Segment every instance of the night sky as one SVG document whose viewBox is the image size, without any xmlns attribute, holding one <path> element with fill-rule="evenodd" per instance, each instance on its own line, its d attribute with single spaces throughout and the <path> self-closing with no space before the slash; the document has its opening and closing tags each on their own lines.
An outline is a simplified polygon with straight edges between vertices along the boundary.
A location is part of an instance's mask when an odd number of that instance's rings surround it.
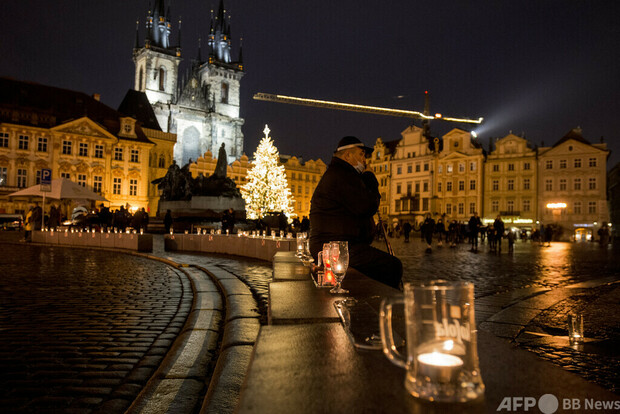
<svg viewBox="0 0 620 414">
<path fill-rule="evenodd" d="M 262 92 L 423 111 L 425 89 L 431 94 L 431 112 L 456 117 L 485 118 L 485 123 L 476 129 L 486 149 L 490 138 L 513 133 L 524 136 L 535 144 L 552 145 L 574 127 L 581 126 L 585 138 L 594 143 L 604 138 L 612 152 L 608 168 L 620 161 L 620 23 L 620 2 L 613 0 L 507 0 L 393 1 L 340 0 L 290 1 L 227 0 L 226 5 L 232 16 L 233 58 L 237 58 L 239 38 L 243 37 L 243 58 L 246 74 L 242 81 L 241 115 L 244 119 L 245 151 L 250 157 L 255 150 L 266 122 L 281 153 L 328 161 L 338 139 L 345 135 L 356 135 L 370 145 L 379 137 L 393 141 L 412 122 L 406 119 L 281 104 L 252 100 L 253 93 Z M 140 40 L 142 44 L 148 0 L 114 0 L 96 1 L 74 0 L 1 0 L 0 5 L 0 75 L 101 95 L 103 102 L 116 109 L 129 88 L 133 88 L 134 66 L 131 58 L 137 18 L 140 22 Z M 177 18 L 182 17 L 183 71 L 197 55 L 198 37 L 207 38 L 211 8 L 217 9 L 219 1 L 173 0 L 171 7 L 173 26 L 172 43 L 177 43 Z M 434 121 L 431 125 L 433 135 L 442 135 L 454 127 L 471 127 Z"/>
</svg>

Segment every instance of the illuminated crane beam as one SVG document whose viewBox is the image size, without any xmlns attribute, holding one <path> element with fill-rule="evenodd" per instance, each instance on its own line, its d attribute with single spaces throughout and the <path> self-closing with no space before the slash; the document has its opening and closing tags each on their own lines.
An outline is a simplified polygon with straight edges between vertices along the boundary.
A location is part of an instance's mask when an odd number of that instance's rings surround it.
<svg viewBox="0 0 620 414">
<path fill-rule="evenodd" d="M 266 101 L 300 105 L 341 110 L 376 114 L 426 120 L 441 119 L 445 121 L 477 124 L 481 124 L 483 120 L 482 116 L 476 120 L 463 118 L 443 117 L 440 113 L 434 116 L 426 115 L 421 112 L 364 105 L 351 104 L 338 102 L 288 96 L 263 93 L 256 93 L 252 99 Z"/>
</svg>

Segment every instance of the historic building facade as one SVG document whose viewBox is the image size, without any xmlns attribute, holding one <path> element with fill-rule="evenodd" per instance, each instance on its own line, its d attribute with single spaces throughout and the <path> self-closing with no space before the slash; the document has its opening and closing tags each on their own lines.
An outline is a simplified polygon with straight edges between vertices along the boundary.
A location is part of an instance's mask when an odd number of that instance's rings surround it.
<svg viewBox="0 0 620 414">
<path fill-rule="evenodd" d="M 383 220 L 387 219 L 390 208 L 390 204 L 391 194 L 390 190 L 391 178 L 391 165 L 390 161 L 392 157 L 399 140 L 396 140 L 384 142 L 381 138 L 377 138 L 370 161 L 370 167 L 376 176 L 379 183 L 379 190 L 381 197 L 379 211 Z"/>
<path fill-rule="evenodd" d="M 538 187 L 537 174 L 538 164 L 536 154 L 536 150 L 532 148 L 527 140 L 513 134 L 509 134 L 503 138 L 497 140 L 488 155 L 484 168 L 484 206 L 481 212 L 482 223 L 492 223 L 497 215 L 501 215 L 504 222 L 515 227 L 534 227 L 537 217 L 537 191 Z"/>
<path fill-rule="evenodd" d="M 171 160 L 171 151 L 175 139 L 174 135 L 145 127 L 134 118 L 113 109 L 99 102 L 99 97 L 63 89 L 0 78 L 0 87 L 3 91 L 0 109 L 0 211 L 7 213 L 24 213 L 33 199 L 8 199 L 7 194 L 39 183 L 42 169 L 52 169 L 52 178 L 67 178 L 104 196 L 112 208 L 124 206 L 154 210 L 158 196 L 150 186 L 150 181 L 157 178 L 157 165 L 152 154 L 158 154 L 166 159 Z"/>
<path fill-rule="evenodd" d="M 153 9 L 148 11 L 146 22 L 146 36 L 141 46 L 137 32 L 133 55 L 135 67 L 134 90 L 145 92 L 153 108 L 162 131 L 177 134 L 177 141 L 174 148 L 174 158 L 179 165 L 185 165 L 190 159 L 194 161 L 208 151 L 215 152 L 225 143 L 229 164 L 243 155 L 243 134 L 241 128 L 244 122 L 240 115 L 240 81 L 244 74 L 241 49 L 236 61 L 232 59 L 232 44 L 230 36 L 230 26 L 222 0 L 216 15 L 211 17 L 207 58 L 203 59 L 200 51 L 185 74 L 181 76 L 179 68 L 181 62 L 180 21 L 176 45 L 172 44 L 171 36 L 172 26 L 163 0 L 156 0 Z"/>
<path fill-rule="evenodd" d="M 602 223 L 609 221 L 609 212 L 607 204 L 606 167 L 609 154 L 605 143 L 592 144 L 583 137 L 581 128 L 574 128 L 551 147 L 542 147 L 538 149 L 538 220 L 544 225 L 553 224 L 562 228 L 564 239 L 588 240 L 596 236 L 596 231 Z"/>
</svg>

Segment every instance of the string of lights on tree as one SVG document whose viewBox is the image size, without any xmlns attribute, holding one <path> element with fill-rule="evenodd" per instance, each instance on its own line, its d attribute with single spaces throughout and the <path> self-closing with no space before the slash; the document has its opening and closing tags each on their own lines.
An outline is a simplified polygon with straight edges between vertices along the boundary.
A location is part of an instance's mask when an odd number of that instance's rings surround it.
<svg viewBox="0 0 620 414">
<path fill-rule="evenodd" d="M 270 130 L 266 124 L 264 131 L 265 136 L 260 142 L 254 155 L 253 166 L 248 172 L 247 176 L 248 182 L 240 188 L 241 194 L 246 204 L 246 218 L 251 219 L 261 219 L 269 213 L 276 213 L 283 212 L 289 220 L 293 213 L 293 206 L 294 200 L 289 188 L 284 167 L 279 162 L 279 152 L 269 135 Z"/>
</svg>

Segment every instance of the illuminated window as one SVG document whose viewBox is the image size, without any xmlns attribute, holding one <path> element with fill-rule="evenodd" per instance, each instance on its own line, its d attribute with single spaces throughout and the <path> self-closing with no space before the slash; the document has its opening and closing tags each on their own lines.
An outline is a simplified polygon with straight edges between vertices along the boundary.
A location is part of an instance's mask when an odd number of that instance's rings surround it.
<svg viewBox="0 0 620 414">
<path fill-rule="evenodd" d="M 103 158 L 104 156 L 104 149 L 103 145 L 95 145 L 94 156 L 96 158 Z"/>
<path fill-rule="evenodd" d="M 26 135 L 19 135 L 18 148 L 18 149 L 23 150 L 28 150 L 29 146 L 29 137 Z"/>
<path fill-rule="evenodd" d="M 7 184 L 8 173 L 7 172 L 7 167 L 0 167 L 0 186 L 6 186 Z"/>
<path fill-rule="evenodd" d="M 438 173 L 441 174 L 443 170 L 443 165 L 439 165 L 438 168 Z"/>
<path fill-rule="evenodd" d="M 71 155 L 72 151 L 72 143 L 71 141 L 63 140 L 62 147 L 62 154 L 65 155 Z"/>
<path fill-rule="evenodd" d="M 470 171 L 476 171 L 476 162 L 470 162 Z"/>
<path fill-rule="evenodd" d="M 121 185 L 122 183 L 121 178 L 114 178 L 113 181 L 113 194 L 116 195 L 120 195 L 121 193 Z"/>
<path fill-rule="evenodd" d="M 447 173 L 451 173 L 453 172 L 453 168 L 452 164 L 448 164 L 447 167 Z"/>
<path fill-rule="evenodd" d="M 581 178 L 575 178 L 574 181 L 574 190 L 581 190 Z"/>
</svg>

